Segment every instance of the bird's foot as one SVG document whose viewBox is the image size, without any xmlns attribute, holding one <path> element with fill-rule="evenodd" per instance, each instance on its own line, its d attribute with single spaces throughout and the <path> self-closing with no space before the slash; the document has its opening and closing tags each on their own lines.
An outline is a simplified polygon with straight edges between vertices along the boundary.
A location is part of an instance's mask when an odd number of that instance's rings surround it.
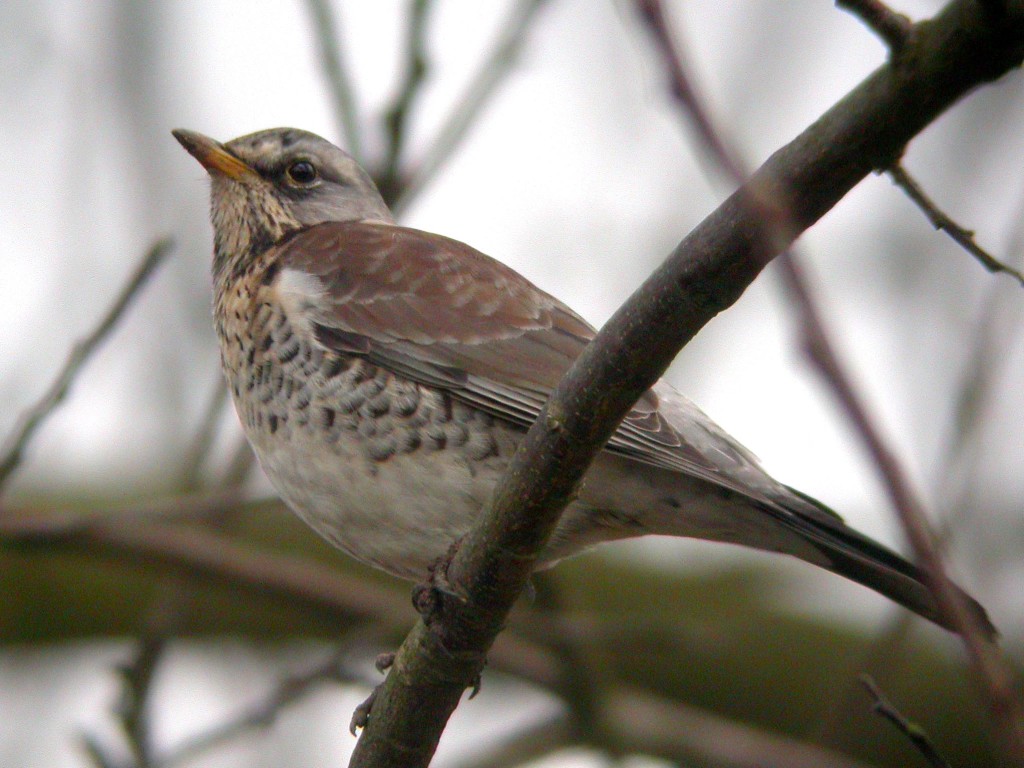
<svg viewBox="0 0 1024 768">
<path fill-rule="evenodd" d="M 412 600 L 414 607 L 428 626 L 432 624 L 434 619 L 443 606 L 443 597 L 453 598 L 464 605 L 468 600 L 468 595 L 459 587 L 449 580 L 448 571 L 450 565 L 462 542 L 461 537 L 453 541 L 445 555 L 439 558 L 430 568 L 427 582 L 418 585 L 413 589 Z"/>
<path fill-rule="evenodd" d="M 438 618 L 444 606 L 444 598 L 453 599 L 463 604 L 468 602 L 468 595 L 448 579 L 448 569 L 461 543 L 460 537 L 452 543 L 447 552 L 430 567 L 428 580 L 413 589 L 412 598 L 413 605 L 428 627 L 436 627 Z M 384 683 L 374 688 L 370 695 L 356 708 L 350 722 L 350 732 L 355 736 L 358 730 L 366 727 L 375 702 Z M 376 659 L 375 666 L 382 674 L 394 664 L 396 653 L 381 653 Z M 481 691 L 481 673 L 477 673 L 468 686 L 470 700 Z M 442 638 L 435 632 L 436 645 L 442 652 L 451 655 Z M 483 658 L 481 666 L 487 662 Z"/>
<path fill-rule="evenodd" d="M 444 609 L 445 597 L 464 605 L 469 601 L 469 596 L 460 586 L 449 579 L 448 570 L 462 543 L 462 536 L 452 542 L 447 552 L 430 567 L 428 580 L 414 588 L 412 597 L 413 605 L 426 625 L 434 629 L 435 640 L 440 651 L 450 656 L 454 655 L 446 644 L 445 640 L 437 630 L 439 617 Z M 477 672 L 468 686 L 470 699 L 476 696 L 481 688 L 481 672 Z M 478 659 L 481 669 L 486 663 L 486 657 Z"/>
<path fill-rule="evenodd" d="M 367 698 L 355 708 L 350 723 L 350 733 L 355 737 L 358 730 L 366 727 L 375 701 L 384 683 L 380 683 L 375 687 Z M 376 658 L 374 665 L 378 672 L 385 673 L 393 664 L 396 656 L 396 652 L 387 652 L 379 654 Z M 479 690 L 478 684 L 474 689 L 473 695 Z"/>
<path fill-rule="evenodd" d="M 472 699 L 480 692 L 482 685 L 482 671 L 476 674 L 468 687 L 470 691 L 468 698 Z M 486 664 L 486 659 L 484 659 L 484 664 Z"/>
</svg>

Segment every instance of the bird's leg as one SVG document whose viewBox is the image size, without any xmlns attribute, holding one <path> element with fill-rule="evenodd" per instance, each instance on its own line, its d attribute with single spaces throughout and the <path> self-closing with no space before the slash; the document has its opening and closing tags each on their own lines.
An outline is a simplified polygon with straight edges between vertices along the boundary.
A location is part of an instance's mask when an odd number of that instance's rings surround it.
<svg viewBox="0 0 1024 768">
<path fill-rule="evenodd" d="M 447 552 L 431 565 L 427 581 L 414 587 L 412 595 L 413 605 L 427 626 L 434 627 L 443 607 L 443 597 L 453 598 L 464 605 L 469 597 L 448 579 L 448 568 L 459 548 L 463 538 L 459 537 L 453 541 Z M 353 735 L 367 724 L 376 699 L 383 684 L 381 682 L 354 711 L 350 723 L 350 731 Z M 379 672 L 384 673 L 393 665 L 396 655 L 394 651 L 378 654 L 374 665 Z M 470 691 L 469 698 L 475 697 L 481 689 L 481 674 L 477 673 L 468 687 Z M 438 646 L 443 652 L 449 653 L 438 633 L 436 633 Z"/>
<path fill-rule="evenodd" d="M 452 543 L 445 554 L 436 560 L 429 569 L 428 581 L 415 587 L 413 591 L 413 604 L 423 620 L 428 627 L 436 626 L 437 620 L 444 605 L 444 597 L 452 598 L 462 605 L 468 602 L 468 595 L 460 587 L 449 580 L 448 571 L 451 564 L 462 543 L 463 537 L 458 537 Z M 481 673 L 477 673 L 469 685 L 470 691 L 469 699 L 475 697 L 481 689 Z M 436 632 L 438 646 L 443 652 L 448 653 L 443 638 Z M 482 661 L 486 665 L 486 658 Z"/>
<path fill-rule="evenodd" d="M 453 541 L 446 553 L 435 561 L 430 567 L 427 582 L 419 584 L 413 589 L 412 598 L 413 605 L 428 626 L 432 624 L 442 607 L 441 596 L 451 597 L 464 605 L 468 600 L 468 595 L 448 579 L 448 569 L 462 542 L 462 536 Z"/>
</svg>

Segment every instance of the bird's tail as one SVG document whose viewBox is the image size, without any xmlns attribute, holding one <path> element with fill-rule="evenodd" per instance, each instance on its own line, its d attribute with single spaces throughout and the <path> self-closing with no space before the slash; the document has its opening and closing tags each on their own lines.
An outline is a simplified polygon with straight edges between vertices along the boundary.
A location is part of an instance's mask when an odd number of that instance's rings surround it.
<svg viewBox="0 0 1024 768">
<path fill-rule="evenodd" d="M 816 512 L 825 514 L 800 514 L 799 510 L 786 510 L 796 514 L 782 513 L 776 509 L 765 509 L 777 520 L 810 543 L 824 555 L 827 561 L 825 568 L 868 587 L 927 619 L 951 631 L 958 630 L 941 610 L 922 570 L 892 550 L 845 525 L 836 514 L 816 500 L 793 489 L 786 489 L 795 495 L 797 501 L 814 507 Z M 958 586 L 951 585 L 988 640 L 994 640 L 998 634 L 983 606 Z"/>
</svg>

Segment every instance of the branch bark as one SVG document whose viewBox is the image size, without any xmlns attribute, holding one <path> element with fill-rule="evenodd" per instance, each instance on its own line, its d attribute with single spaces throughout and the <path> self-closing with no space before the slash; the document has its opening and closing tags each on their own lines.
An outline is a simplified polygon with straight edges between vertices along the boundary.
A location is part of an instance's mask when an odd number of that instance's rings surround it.
<svg viewBox="0 0 1024 768">
<path fill-rule="evenodd" d="M 442 596 L 440 609 L 429 627 L 420 620 L 407 638 L 377 698 L 370 721 L 353 754 L 352 766 L 427 766 L 448 719 L 466 687 L 482 669 L 484 657 L 531 572 L 537 556 L 593 458 L 640 395 L 655 382 L 678 352 L 711 318 L 735 302 L 764 266 L 873 170 L 889 167 L 901 154 L 907 142 L 972 89 L 1019 66 L 1024 52 L 1024 9 L 1009 10 L 998 22 L 977 2 L 962 0 L 949 4 L 937 18 L 919 24 L 898 61 L 882 66 L 788 145 L 774 154 L 747 182 L 681 242 L 665 262 L 617 312 L 567 374 L 525 439 L 477 527 L 466 537 L 449 567 L 449 577 L 466 600 Z M 791 227 L 782 235 L 759 220 L 756 198 L 781 199 Z"/>
</svg>

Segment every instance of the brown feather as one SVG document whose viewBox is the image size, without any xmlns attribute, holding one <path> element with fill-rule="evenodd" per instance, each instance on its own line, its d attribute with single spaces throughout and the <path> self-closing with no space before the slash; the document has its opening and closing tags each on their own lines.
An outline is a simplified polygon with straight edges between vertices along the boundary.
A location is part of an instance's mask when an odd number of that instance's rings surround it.
<svg viewBox="0 0 1024 768">
<path fill-rule="evenodd" d="M 280 245 L 276 259 L 283 269 L 298 269 L 320 279 L 328 296 L 314 317 L 320 342 L 339 351 L 360 354 L 415 381 L 448 388 L 456 397 L 526 429 L 533 422 L 550 393 L 596 331 L 576 313 L 508 267 L 461 242 L 430 233 L 388 224 L 361 221 L 326 223 L 307 228 Z M 720 470 L 659 415 L 657 395 L 649 391 L 631 412 L 609 444 L 610 449 L 646 463 L 689 472 L 721 482 Z"/>
</svg>

